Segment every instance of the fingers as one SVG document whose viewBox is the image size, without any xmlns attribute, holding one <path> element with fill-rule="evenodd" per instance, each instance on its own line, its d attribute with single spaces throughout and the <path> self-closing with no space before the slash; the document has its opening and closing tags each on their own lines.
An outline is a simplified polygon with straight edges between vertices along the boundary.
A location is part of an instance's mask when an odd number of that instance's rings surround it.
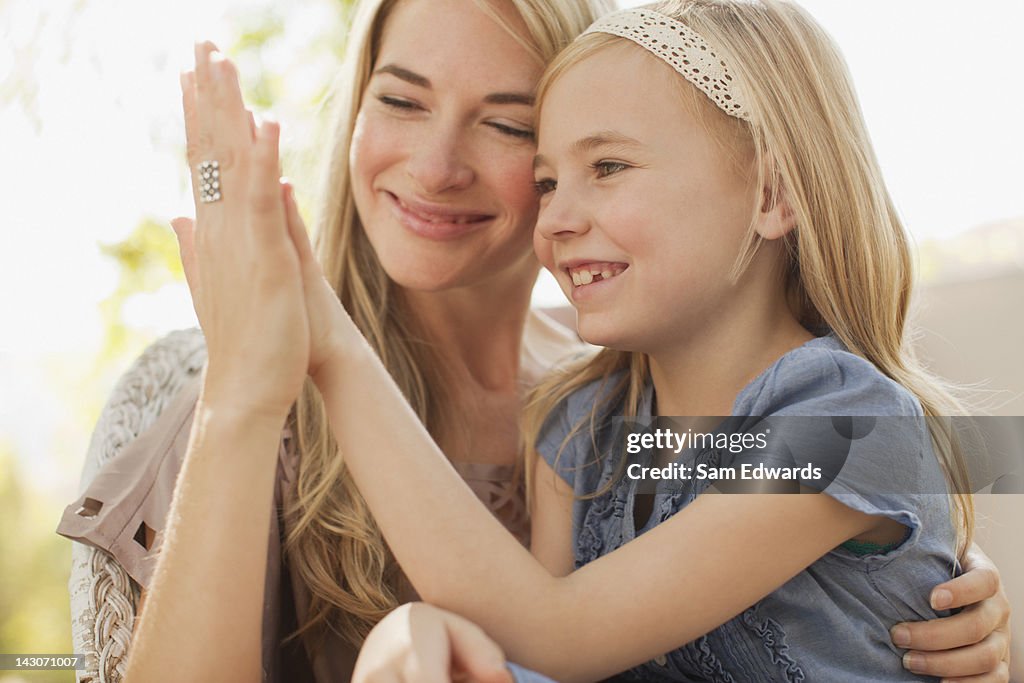
<svg viewBox="0 0 1024 683">
<path fill-rule="evenodd" d="M 319 276 L 319 269 L 310 270 L 309 266 L 314 265 L 316 261 L 310 240 L 303 220 L 297 206 L 294 195 L 294 189 L 290 182 L 282 179 L 281 184 L 289 235 L 298 255 L 305 275 L 308 270 L 310 274 Z"/>
<path fill-rule="evenodd" d="M 904 667 L 915 673 L 939 676 L 945 679 L 974 676 L 990 676 L 1002 670 L 1006 664 L 1003 660 L 1008 646 L 1008 638 L 1004 632 L 995 632 L 979 643 L 958 649 L 939 652 L 921 652 L 911 651 L 904 655 Z M 1004 678 L 982 678 L 979 680 L 1008 680 Z"/>
<path fill-rule="evenodd" d="M 286 240 L 286 233 L 281 229 L 286 220 L 284 203 L 279 188 L 280 175 L 278 150 L 280 127 L 275 121 L 264 121 L 257 130 L 257 134 L 250 161 L 249 186 L 249 201 L 252 231 L 255 238 L 266 244 L 283 244 Z"/>
<path fill-rule="evenodd" d="M 189 287 L 194 293 L 198 282 L 198 265 L 196 260 L 194 240 L 194 222 L 191 218 L 179 217 L 169 221 L 177 238 L 184 273 Z"/>
<path fill-rule="evenodd" d="M 188 93 L 183 93 L 183 103 L 194 113 L 186 115 L 186 123 L 191 119 L 191 130 L 187 130 L 190 165 L 194 171 L 197 164 L 208 159 L 218 161 L 226 199 L 246 185 L 244 172 L 246 159 L 253 142 L 252 120 L 243 103 L 236 69 L 230 61 L 224 58 L 213 43 L 203 42 L 195 45 L 194 102 Z"/>
<path fill-rule="evenodd" d="M 194 71 L 186 71 L 181 74 L 182 104 L 184 116 L 186 143 L 186 157 L 190 169 L 194 169 L 200 161 L 201 155 L 199 148 L 199 140 L 200 134 L 196 98 L 196 80 Z M 194 204 L 199 207 L 198 183 L 192 182 Z"/>
<path fill-rule="evenodd" d="M 906 622 L 893 627 L 891 634 L 894 644 L 902 648 L 930 651 L 946 650 L 980 642 L 987 636 L 1005 623 L 1005 616 L 999 606 L 990 601 L 986 601 L 966 609 L 958 614 L 948 617 L 919 622 Z"/>
<path fill-rule="evenodd" d="M 170 221 L 178 241 L 181 260 L 187 284 L 189 288 L 193 302 L 193 306 L 201 326 L 203 319 L 200 309 L 200 283 L 198 262 L 195 251 L 194 236 L 195 223 L 192 219 L 185 217 L 178 217 Z"/>
<path fill-rule="evenodd" d="M 1001 583 L 998 571 L 988 558 L 979 550 L 972 548 L 967 554 L 964 566 L 965 572 L 960 576 L 937 586 L 933 590 L 931 596 L 932 607 L 936 609 L 949 609 L 967 606 L 996 596 L 1000 589 Z"/>
<path fill-rule="evenodd" d="M 975 676 L 947 678 L 942 679 L 943 683 L 1009 683 L 1010 679 L 1009 668 L 1007 662 L 1002 662 L 994 670 L 986 674 Z"/>
<path fill-rule="evenodd" d="M 512 677 L 506 666 L 505 654 L 500 647 L 475 624 L 463 618 L 453 615 L 445 622 L 451 646 L 452 669 L 466 674 L 482 683 L 512 683 Z"/>
</svg>

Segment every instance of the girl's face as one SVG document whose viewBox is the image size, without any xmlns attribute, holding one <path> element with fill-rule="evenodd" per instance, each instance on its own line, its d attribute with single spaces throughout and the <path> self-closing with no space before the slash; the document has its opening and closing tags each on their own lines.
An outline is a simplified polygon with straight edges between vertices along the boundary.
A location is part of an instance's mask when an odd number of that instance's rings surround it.
<svg viewBox="0 0 1024 683">
<path fill-rule="evenodd" d="M 350 156 L 354 200 L 369 239 L 387 274 L 400 285 L 413 289 L 434 291 L 481 283 L 496 278 L 533 278 L 537 264 L 529 248 L 537 209 L 531 164 L 535 150 L 532 96 L 541 68 L 506 30 L 468 0 L 401 0 L 385 21 L 379 55 L 358 112 Z M 522 26 L 521 20 L 508 7 L 495 5 L 513 26 Z"/>
<path fill-rule="evenodd" d="M 718 113 L 712 103 L 691 104 L 680 86 L 690 87 L 672 68 L 639 47 L 623 41 L 604 48 L 565 71 L 547 91 L 541 112 L 535 179 L 543 197 L 533 246 L 541 261 L 553 274 L 577 310 L 581 337 L 592 343 L 623 350 L 652 352 L 675 345 L 722 314 L 738 290 L 728 278 L 750 224 L 754 199 L 740 162 L 706 130 Z"/>
</svg>

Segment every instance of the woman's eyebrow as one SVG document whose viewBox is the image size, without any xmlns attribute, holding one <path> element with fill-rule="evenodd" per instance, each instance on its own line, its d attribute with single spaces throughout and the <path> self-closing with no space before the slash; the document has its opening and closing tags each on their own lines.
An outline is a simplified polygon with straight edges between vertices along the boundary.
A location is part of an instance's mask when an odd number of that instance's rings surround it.
<svg viewBox="0 0 1024 683">
<path fill-rule="evenodd" d="M 387 64 L 376 69 L 373 73 L 375 75 L 385 73 L 392 75 L 410 84 L 427 89 L 432 89 L 432 83 L 427 77 L 395 64 Z M 531 93 L 511 92 L 497 92 L 484 96 L 484 103 L 501 105 L 510 104 L 523 105 L 532 107 L 534 103 L 534 97 Z"/>
<path fill-rule="evenodd" d="M 493 93 L 484 97 L 484 102 L 491 104 L 515 104 L 529 106 L 534 106 L 535 99 L 532 94 L 524 93 L 518 93 L 511 92 L 507 93 Z"/>
<path fill-rule="evenodd" d="M 402 67 L 393 64 L 389 64 L 378 68 L 374 71 L 374 75 L 385 73 L 390 74 L 413 85 L 428 89 L 432 89 L 432 84 L 428 78 Z"/>
</svg>

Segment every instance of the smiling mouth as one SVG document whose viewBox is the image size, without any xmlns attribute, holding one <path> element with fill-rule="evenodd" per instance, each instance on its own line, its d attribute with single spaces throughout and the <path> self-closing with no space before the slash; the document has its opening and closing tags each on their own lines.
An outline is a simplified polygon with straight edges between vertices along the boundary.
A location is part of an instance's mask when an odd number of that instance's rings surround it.
<svg viewBox="0 0 1024 683">
<path fill-rule="evenodd" d="M 628 265 L 623 263 L 595 262 L 564 269 L 576 288 L 598 282 L 615 278 L 627 269 Z"/>
<path fill-rule="evenodd" d="M 442 225 L 446 224 L 453 225 L 466 225 L 483 222 L 494 217 L 489 214 L 463 213 L 444 210 L 440 211 L 418 205 L 408 203 L 396 195 L 388 193 L 392 199 L 401 209 L 417 219 L 429 223 Z"/>
</svg>

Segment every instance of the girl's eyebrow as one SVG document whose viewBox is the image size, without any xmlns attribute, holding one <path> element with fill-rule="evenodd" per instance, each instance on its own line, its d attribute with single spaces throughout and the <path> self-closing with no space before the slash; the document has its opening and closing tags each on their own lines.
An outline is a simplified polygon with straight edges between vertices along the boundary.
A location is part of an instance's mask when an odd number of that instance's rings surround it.
<svg viewBox="0 0 1024 683">
<path fill-rule="evenodd" d="M 618 132 L 609 130 L 605 130 L 589 135 L 574 142 L 570 147 L 570 153 L 577 155 L 592 151 L 598 148 L 611 146 L 624 147 L 642 147 L 642 143 L 635 139 Z"/>
<path fill-rule="evenodd" d="M 376 69 L 373 73 L 374 75 L 386 73 L 394 76 L 410 84 L 427 89 L 432 89 L 432 83 L 427 77 L 395 64 L 387 64 Z M 509 104 L 533 106 L 535 97 L 530 93 L 510 92 L 498 92 L 489 94 L 483 98 L 484 103 L 502 105 Z"/>
<path fill-rule="evenodd" d="M 570 153 L 575 156 L 583 155 L 596 149 L 609 147 L 634 149 L 644 147 L 640 141 L 615 131 L 605 130 L 581 138 L 572 144 L 569 149 Z M 534 159 L 533 166 L 535 170 L 541 166 L 549 163 L 543 155 L 537 154 Z"/>
</svg>

